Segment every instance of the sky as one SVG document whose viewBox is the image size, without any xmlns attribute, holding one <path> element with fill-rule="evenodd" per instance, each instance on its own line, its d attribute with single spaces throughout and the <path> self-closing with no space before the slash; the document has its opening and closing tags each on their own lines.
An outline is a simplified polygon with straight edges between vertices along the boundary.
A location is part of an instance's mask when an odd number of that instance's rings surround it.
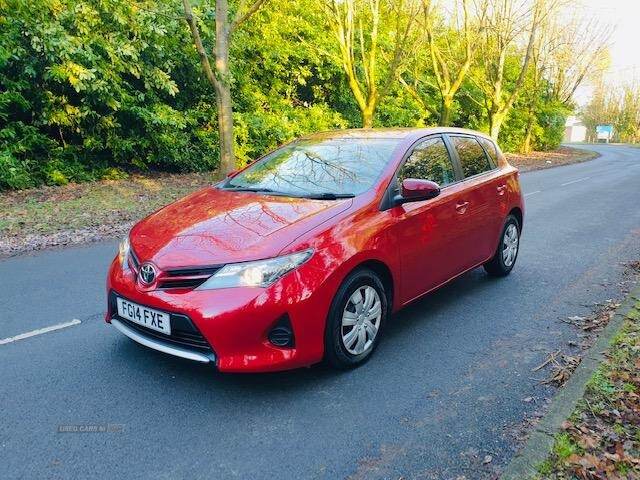
<svg viewBox="0 0 640 480">
<path fill-rule="evenodd" d="M 635 79 L 640 80 L 640 0 L 576 0 L 576 7 L 582 7 L 586 16 L 595 16 L 602 19 L 602 21 L 613 25 L 615 29 L 610 40 L 611 65 L 606 79 L 612 83 L 619 83 Z M 581 104 L 587 103 L 592 91 L 591 86 L 585 85 L 576 92 L 576 100 Z"/>
</svg>

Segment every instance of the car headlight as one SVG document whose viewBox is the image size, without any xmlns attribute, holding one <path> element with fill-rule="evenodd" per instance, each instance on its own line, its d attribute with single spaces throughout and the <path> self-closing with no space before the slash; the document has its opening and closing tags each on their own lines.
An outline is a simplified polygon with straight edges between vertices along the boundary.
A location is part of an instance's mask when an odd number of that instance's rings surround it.
<svg viewBox="0 0 640 480">
<path fill-rule="evenodd" d="M 309 249 L 296 253 L 270 259 L 226 265 L 218 271 L 197 288 L 203 290 L 236 287 L 246 286 L 247 287 L 267 287 L 286 274 L 306 262 L 313 255 L 313 250 Z"/>
<path fill-rule="evenodd" d="M 129 239 L 128 235 L 122 239 L 119 245 L 119 260 L 121 264 L 123 270 L 129 270 L 129 264 L 128 260 L 130 252 L 130 246 Z"/>
</svg>

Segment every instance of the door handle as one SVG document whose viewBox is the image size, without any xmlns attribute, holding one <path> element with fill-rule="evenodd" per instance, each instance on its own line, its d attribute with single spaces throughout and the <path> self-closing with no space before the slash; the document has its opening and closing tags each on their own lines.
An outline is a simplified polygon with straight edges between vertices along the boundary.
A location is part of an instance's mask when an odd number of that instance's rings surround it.
<svg viewBox="0 0 640 480">
<path fill-rule="evenodd" d="M 507 187 L 504 183 L 503 185 L 498 185 L 496 189 L 497 189 L 498 195 L 504 195 L 505 192 Z"/>
<path fill-rule="evenodd" d="M 469 202 L 464 201 L 466 202 L 461 202 L 456 204 L 455 207 L 456 211 L 461 214 L 465 213 L 466 210 L 469 204 Z"/>
</svg>

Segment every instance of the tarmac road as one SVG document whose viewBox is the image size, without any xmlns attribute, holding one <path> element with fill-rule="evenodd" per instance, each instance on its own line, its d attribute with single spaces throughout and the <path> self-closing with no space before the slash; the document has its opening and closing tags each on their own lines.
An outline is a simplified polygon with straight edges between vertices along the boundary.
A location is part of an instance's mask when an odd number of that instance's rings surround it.
<svg viewBox="0 0 640 480">
<path fill-rule="evenodd" d="M 292 372 L 263 375 L 227 375 L 138 346 L 103 321 L 105 271 L 116 250 L 116 242 L 42 252 L 0 261 L 0 467 L 2 478 L 151 478 L 155 479 L 272 478 L 454 478 L 460 474 L 475 479 L 507 462 L 513 454 L 512 428 L 538 407 L 552 391 L 537 382 L 544 372 L 530 372 L 550 353 L 575 338 L 576 332 L 559 318 L 589 312 L 587 306 L 615 295 L 625 261 L 640 259 L 640 149 L 606 145 L 587 147 L 602 152 L 602 157 L 588 162 L 521 174 L 526 200 L 524 233 L 517 265 L 510 277 L 495 280 L 478 268 L 394 316 L 373 359 L 362 368 L 340 373 L 319 366 Z M 2 345 L 1 339 L 75 319 L 82 323 Z M 59 432 L 60 427 L 107 426 L 108 432 Z M 486 454 L 493 456 L 489 465 L 481 465 Z"/>
</svg>

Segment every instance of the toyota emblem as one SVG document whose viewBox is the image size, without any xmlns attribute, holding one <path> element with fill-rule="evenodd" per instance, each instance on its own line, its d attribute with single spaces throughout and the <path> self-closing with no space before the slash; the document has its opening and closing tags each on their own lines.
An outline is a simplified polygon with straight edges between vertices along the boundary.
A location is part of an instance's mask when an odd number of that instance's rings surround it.
<svg viewBox="0 0 640 480">
<path fill-rule="evenodd" d="M 147 285 L 151 285 L 154 281 L 156 277 L 156 269 L 151 263 L 145 263 L 141 266 L 139 275 L 142 283 Z"/>
</svg>

